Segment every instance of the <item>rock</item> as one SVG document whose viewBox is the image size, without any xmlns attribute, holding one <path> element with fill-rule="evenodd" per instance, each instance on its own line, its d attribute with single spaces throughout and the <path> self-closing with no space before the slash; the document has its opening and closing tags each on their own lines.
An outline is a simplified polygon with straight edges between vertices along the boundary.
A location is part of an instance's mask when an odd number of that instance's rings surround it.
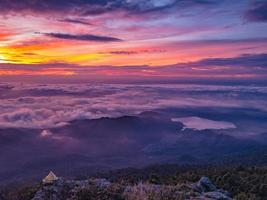
<svg viewBox="0 0 267 200">
<path fill-rule="evenodd" d="M 64 192 L 65 187 L 66 188 L 68 188 L 64 180 L 65 179 L 59 178 L 56 180 L 55 180 L 51 183 L 45 183 L 37 192 L 32 200 L 61 200 Z"/>
<path fill-rule="evenodd" d="M 102 188 L 109 187 L 111 184 L 112 183 L 105 179 L 95 179 L 91 181 L 93 182 L 92 183 L 96 184 L 98 187 Z"/>
<path fill-rule="evenodd" d="M 208 192 L 204 194 L 204 198 L 205 197 L 216 200 L 229 200 L 233 199 L 228 196 L 220 192 L 216 192 L 218 191 L 214 192 Z"/>
<path fill-rule="evenodd" d="M 227 191 L 220 189 L 215 185 L 212 182 L 208 177 L 203 177 L 196 183 L 191 185 L 192 190 L 198 192 L 199 194 L 200 195 L 195 197 L 191 197 L 188 199 L 195 200 L 231 200 L 230 195 Z"/>
<path fill-rule="evenodd" d="M 232 195 L 229 193 L 229 192 L 222 189 L 218 189 L 217 191 L 224 194 L 225 195 L 229 197 Z"/>
<path fill-rule="evenodd" d="M 217 189 L 217 188 L 211 181 L 208 177 L 202 177 L 198 182 L 196 185 L 197 189 L 202 190 L 200 191 L 207 192 L 216 191 Z"/>
<path fill-rule="evenodd" d="M 51 170 L 50 173 L 42 180 L 43 184 L 52 184 L 53 182 L 58 180 L 59 179 Z"/>
<path fill-rule="evenodd" d="M 162 199 L 162 197 L 168 196 L 169 199 L 177 199 L 179 196 L 179 199 L 192 200 L 231 200 L 229 193 L 223 190 L 216 187 L 211 181 L 208 177 L 202 177 L 198 182 L 194 184 L 168 185 L 160 185 L 154 184 L 140 183 L 137 185 L 129 185 L 125 186 L 121 185 L 120 195 L 125 196 L 130 198 L 128 199 L 144 199 L 153 196 L 153 200 Z M 116 183 L 112 183 L 105 179 L 93 179 L 77 181 L 73 180 L 65 180 L 59 177 L 58 180 L 54 180 L 52 184 L 43 184 L 40 189 L 32 200 L 77 200 L 79 193 L 84 189 L 88 191 L 88 195 L 92 195 L 93 199 L 95 194 L 97 196 L 100 198 L 105 198 L 105 195 L 113 195 L 119 190 L 116 191 L 117 186 Z M 117 197 L 112 199 L 116 199 Z"/>
<path fill-rule="evenodd" d="M 58 178 L 58 179 L 48 184 L 48 183 L 43 184 L 41 188 L 37 192 L 32 200 L 65 200 L 63 195 L 68 195 L 72 198 L 70 199 L 75 199 L 75 195 L 80 189 L 85 188 L 90 188 L 91 185 L 95 185 L 100 188 L 103 189 L 108 187 L 112 184 L 111 183 L 105 179 L 94 179 L 77 181 L 73 180 L 65 180 L 62 178 Z"/>
</svg>

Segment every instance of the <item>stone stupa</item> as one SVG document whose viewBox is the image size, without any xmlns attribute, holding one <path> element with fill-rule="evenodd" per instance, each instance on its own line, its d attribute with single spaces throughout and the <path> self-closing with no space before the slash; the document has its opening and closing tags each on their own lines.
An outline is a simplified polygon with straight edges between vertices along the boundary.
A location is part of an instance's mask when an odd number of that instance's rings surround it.
<svg viewBox="0 0 267 200">
<path fill-rule="evenodd" d="M 51 170 L 49 173 L 42 181 L 44 184 L 51 184 L 58 180 L 59 179 Z"/>
</svg>

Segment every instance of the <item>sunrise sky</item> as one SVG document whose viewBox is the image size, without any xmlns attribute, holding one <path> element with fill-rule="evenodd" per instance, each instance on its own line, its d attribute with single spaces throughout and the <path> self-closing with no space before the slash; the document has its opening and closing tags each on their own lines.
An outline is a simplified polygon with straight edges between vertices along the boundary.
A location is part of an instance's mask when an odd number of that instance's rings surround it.
<svg viewBox="0 0 267 200">
<path fill-rule="evenodd" d="M 85 0 L 0 0 L 0 77 L 29 75 L 62 76 L 132 76 L 161 78 L 166 77 L 203 77 L 264 79 L 267 75 L 267 1 L 229 0 Z"/>
</svg>

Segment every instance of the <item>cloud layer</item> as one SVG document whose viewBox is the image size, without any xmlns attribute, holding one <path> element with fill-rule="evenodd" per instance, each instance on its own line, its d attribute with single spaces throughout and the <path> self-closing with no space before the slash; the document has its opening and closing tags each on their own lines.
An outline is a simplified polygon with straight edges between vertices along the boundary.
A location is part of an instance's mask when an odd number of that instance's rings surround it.
<svg viewBox="0 0 267 200">
<path fill-rule="evenodd" d="M 210 120 L 202 118 L 196 117 L 187 117 L 185 118 L 172 118 L 171 120 L 175 122 L 179 122 L 183 123 L 184 127 L 184 129 L 188 128 L 190 129 L 199 130 L 216 129 L 233 129 L 237 127 L 232 123 L 223 121 L 218 121 Z"/>
<path fill-rule="evenodd" d="M 191 0 L 187 1 L 169 0 L 111 0 L 78 0 L 80 1 L 72 0 L 57 0 L 59 1 L 49 0 L 43 1 L 39 0 L 35 1 L 29 0 L 22 1 L 16 0 L 9 1 L 1 0 L 1 11 L 4 12 L 29 11 L 38 13 L 39 12 L 51 12 L 51 11 L 64 13 L 66 11 L 75 13 L 80 12 L 81 15 L 91 15 L 102 14 L 106 12 L 110 12 L 116 10 L 125 10 L 129 11 L 133 13 L 154 12 L 174 8 L 187 6 L 190 7 L 197 5 L 211 5 L 217 3 L 214 1 L 207 1 Z"/>
<path fill-rule="evenodd" d="M 263 113 L 267 111 L 267 87 L 239 86 L 221 86 L 168 84 L 170 85 L 123 85 L 115 84 L 111 85 L 69 84 L 51 84 L 47 85 L 29 84 L 8 84 L 10 85 L 2 84 L 0 92 L 0 127 L 49 128 L 63 126 L 74 120 L 89 119 L 93 119 L 103 117 L 118 117 L 126 115 L 135 115 L 147 111 L 151 111 L 161 109 L 167 109 L 212 108 L 240 108 L 261 110 Z"/>
</svg>

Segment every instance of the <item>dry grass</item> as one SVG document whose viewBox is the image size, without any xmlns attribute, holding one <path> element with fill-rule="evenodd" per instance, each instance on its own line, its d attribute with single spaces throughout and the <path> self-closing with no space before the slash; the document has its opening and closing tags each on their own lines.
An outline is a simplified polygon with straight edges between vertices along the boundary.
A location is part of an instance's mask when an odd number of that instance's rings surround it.
<svg viewBox="0 0 267 200">
<path fill-rule="evenodd" d="M 159 185 L 149 184 L 139 183 L 138 185 L 127 187 L 124 193 L 125 196 L 127 200 L 184 200 L 185 198 L 185 193 L 180 190 L 180 187 L 174 186 Z"/>
</svg>

